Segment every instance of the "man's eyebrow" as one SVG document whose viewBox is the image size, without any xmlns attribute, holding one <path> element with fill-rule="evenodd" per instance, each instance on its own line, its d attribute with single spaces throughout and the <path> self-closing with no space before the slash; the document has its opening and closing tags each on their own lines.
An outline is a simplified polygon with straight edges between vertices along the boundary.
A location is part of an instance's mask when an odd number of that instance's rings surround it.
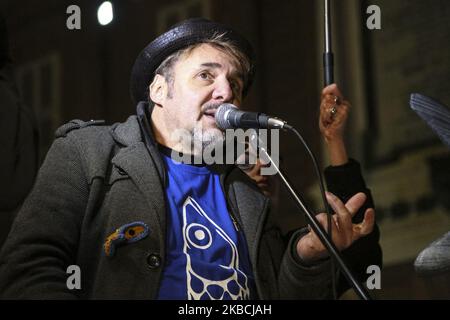
<svg viewBox="0 0 450 320">
<path fill-rule="evenodd" d="M 203 63 L 199 66 L 205 67 L 214 68 L 222 68 L 222 65 L 220 63 L 210 62 L 205 62 L 207 63 Z"/>
</svg>

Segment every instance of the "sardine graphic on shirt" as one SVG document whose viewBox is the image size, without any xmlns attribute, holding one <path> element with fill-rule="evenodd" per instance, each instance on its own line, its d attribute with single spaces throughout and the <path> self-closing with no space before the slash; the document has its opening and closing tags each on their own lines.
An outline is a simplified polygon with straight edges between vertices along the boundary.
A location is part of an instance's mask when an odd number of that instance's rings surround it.
<svg viewBox="0 0 450 320">
<path fill-rule="evenodd" d="M 238 300 L 249 299 L 250 295 L 247 276 L 240 270 L 239 257 L 237 246 L 226 232 L 214 222 L 192 197 L 188 197 L 184 203 L 183 208 L 183 251 L 186 256 L 186 266 L 187 296 L 189 300 L 198 300 L 211 299 L 215 300 L 228 299 Z M 221 256 L 220 259 L 227 258 L 225 263 L 217 264 L 217 273 L 205 275 L 203 261 L 212 261 L 216 260 L 217 250 L 212 250 L 213 245 L 215 247 L 220 246 L 226 249 L 227 253 Z"/>
</svg>

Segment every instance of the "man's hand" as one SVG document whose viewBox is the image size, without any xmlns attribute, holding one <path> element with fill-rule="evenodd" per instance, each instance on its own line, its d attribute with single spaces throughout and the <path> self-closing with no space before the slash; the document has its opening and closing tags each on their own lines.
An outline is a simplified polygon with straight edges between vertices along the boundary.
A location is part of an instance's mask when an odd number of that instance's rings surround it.
<svg viewBox="0 0 450 320">
<path fill-rule="evenodd" d="M 261 168 L 269 165 L 267 164 L 263 164 L 260 159 L 257 159 L 256 164 L 252 165 L 244 166 L 239 166 L 243 172 L 247 174 L 252 180 L 254 180 L 257 185 L 263 193 L 265 195 L 269 197 L 271 196 L 273 192 L 273 188 L 272 183 L 273 176 L 265 176 L 261 175 Z"/>
<path fill-rule="evenodd" d="M 275 188 L 273 178 L 274 180 L 274 175 L 262 175 L 261 170 L 262 168 L 270 166 L 270 162 L 266 162 L 262 159 L 258 157 L 257 148 L 251 143 L 247 143 L 244 153 L 240 155 L 236 161 L 236 165 L 254 181 L 265 196 L 270 197 L 274 194 Z"/>
<path fill-rule="evenodd" d="M 355 241 L 362 237 L 371 233 L 373 229 L 375 220 L 375 211 L 371 208 L 366 210 L 363 221 L 358 224 L 352 224 L 352 218 L 364 203 L 367 196 L 363 193 L 358 193 L 348 200 L 344 206 L 341 200 L 331 193 L 327 192 L 326 194 L 328 202 L 335 213 L 332 219 L 332 240 L 338 250 L 343 250 L 349 247 Z M 324 258 L 329 254 L 321 242 L 315 232 L 311 231 L 301 238 L 297 244 L 297 252 L 300 258 L 308 263 Z M 327 217 L 325 213 L 319 213 L 316 217 L 325 230 L 327 230 Z"/>
</svg>

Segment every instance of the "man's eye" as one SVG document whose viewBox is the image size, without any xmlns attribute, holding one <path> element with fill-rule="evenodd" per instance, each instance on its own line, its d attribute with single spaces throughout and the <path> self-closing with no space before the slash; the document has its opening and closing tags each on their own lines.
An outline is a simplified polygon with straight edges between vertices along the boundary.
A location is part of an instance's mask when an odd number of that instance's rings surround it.
<svg viewBox="0 0 450 320">
<path fill-rule="evenodd" d="M 199 75 L 200 78 L 204 80 L 208 80 L 212 79 L 212 76 L 207 72 L 201 72 Z"/>
</svg>

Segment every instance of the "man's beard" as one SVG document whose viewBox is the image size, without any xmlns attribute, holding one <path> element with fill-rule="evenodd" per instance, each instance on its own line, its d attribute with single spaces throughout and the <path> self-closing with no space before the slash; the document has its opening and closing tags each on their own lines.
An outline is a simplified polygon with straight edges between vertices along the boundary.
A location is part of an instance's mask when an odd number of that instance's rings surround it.
<svg viewBox="0 0 450 320">
<path fill-rule="evenodd" d="M 197 121 L 195 126 L 190 129 L 183 129 L 172 131 L 172 140 L 176 141 L 178 146 L 177 150 L 185 154 L 190 154 L 196 156 L 202 156 L 206 150 L 212 150 L 212 148 L 224 146 L 225 134 L 219 128 L 209 125 L 205 129 L 202 121 Z M 198 120 L 201 120 L 201 117 L 207 116 L 207 110 L 216 109 L 221 105 L 217 103 L 210 103 L 202 108 L 201 114 Z"/>
<path fill-rule="evenodd" d="M 222 145 L 224 141 L 224 133 L 217 128 L 211 128 L 203 130 L 202 126 L 195 126 L 191 131 L 191 140 L 193 143 L 193 147 L 194 153 L 198 155 L 202 153 L 206 148 L 210 148 L 217 145 Z"/>
</svg>

